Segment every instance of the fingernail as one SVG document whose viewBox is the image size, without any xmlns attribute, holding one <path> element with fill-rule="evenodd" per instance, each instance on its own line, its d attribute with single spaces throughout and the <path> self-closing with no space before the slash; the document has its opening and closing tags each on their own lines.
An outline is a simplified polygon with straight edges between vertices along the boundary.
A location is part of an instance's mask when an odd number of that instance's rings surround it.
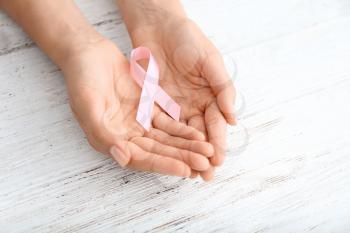
<svg viewBox="0 0 350 233">
<path fill-rule="evenodd" d="M 236 117 L 234 113 L 230 113 L 226 118 L 228 124 L 233 125 L 237 125 L 237 121 Z"/>
<path fill-rule="evenodd" d="M 237 125 L 237 120 L 235 116 L 233 114 L 233 117 L 231 121 L 231 124 L 235 126 Z"/>
<path fill-rule="evenodd" d="M 110 152 L 113 158 L 117 161 L 120 166 L 124 167 L 128 164 L 129 160 L 126 156 L 120 149 L 115 146 L 113 146 L 110 148 Z"/>
</svg>

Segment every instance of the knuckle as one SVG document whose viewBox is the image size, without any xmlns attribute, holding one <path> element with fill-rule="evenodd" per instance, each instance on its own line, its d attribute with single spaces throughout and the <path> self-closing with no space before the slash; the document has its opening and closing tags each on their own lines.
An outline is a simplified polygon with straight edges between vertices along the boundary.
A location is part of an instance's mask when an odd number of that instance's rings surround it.
<svg viewBox="0 0 350 233">
<path fill-rule="evenodd" d="M 149 167 L 149 171 L 151 172 L 155 172 L 155 168 L 156 160 L 160 157 L 156 154 L 152 154 L 150 163 Z"/>
<path fill-rule="evenodd" d="M 207 124 L 210 125 L 215 125 L 219 122 L 219 118 L 215 116 L 210 116 L 212 117 L 207 117 Z"/>
</svg>

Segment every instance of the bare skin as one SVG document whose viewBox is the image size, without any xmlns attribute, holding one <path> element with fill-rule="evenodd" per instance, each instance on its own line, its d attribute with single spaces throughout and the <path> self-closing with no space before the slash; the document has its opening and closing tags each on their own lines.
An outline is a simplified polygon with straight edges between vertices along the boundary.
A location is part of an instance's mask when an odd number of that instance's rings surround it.
<svg viewBox="0 0 350 233">
<path fill-rule="evenodd" d="M 72 0 L 53 1 L 49 0 L 0 0 L 0 6 L 20 25 L 63 72 L 70 98 L 70 105 L 80 125 L 86 134 L 89 142 L 97 151 L 113 157 L 121 166 L 139 170 L 184 177 L 195 177 L 199 171 L 205 180 L 211 180 L 213 173 L 213 167 L 222 164 L 224 146 L 218 142 L 225 139 L 226 120 L 233 124 L 234 117 L 225 100 L 228 96 L 233 102 L 233 86 L 229 85 L 232 90 L 229 94 L 226 89 L 221 77 L 218 82 L 213 74 L 222 68 L 219 55 L 213 62 L 204 58 L 215 49 L 198 29 L 185 44 L 191 47 L 196 44 L 195 50 L 201 55 L 187 56 L 194 51 L 188 51 L 181 38 L 196 26 L 185 20 L 180 11 L 178 17 L 159 26 L 159 32 L 165 37 L 159 38 L 153 28 L 136 29 L 131 26 L 141 26 L 125 18 L 134 46 L 147 45 L 159 60 L 162 78 L 160 85 L 182 105 L 181 122 L 176 122 L 155 106 L 152 122 L 153 126 L 148 133 L 136 122 L 136 114 L 140 93 L 140 89 L 129 75 L 129 64 L 116 45 L 102 36 L 88 23 Z M 172 32 L 165 30 L 168 24 L 182 25 L 183 31 Z M 125 15 L 132 6 L 132 0 L 127 8 L 125 2 L 119 1 L 119 5 Z M 169 1 L 169 7 L 175 10 L 180 6 L 178 1 Z M 189 59 L 177 64 L 177 56 L 185 56 Z M 214 68 L 202 69 L 209 62 Z M 137 18 L 143 17 L 140 11 L 136 10 Z M 147 32 L 143 37 L 140 30 Z M 203 46 L 209 46 L 206 51 Z M 221 65 L 215 68 L 215 63 Z M 150 1 L 151 4 L 159 1 Z"/>
<path fill-rule="evenodd" d="M 218 166 L 223 163 L 226 147 L 225 143 L 227 123 L 235 124 L 235 118 L 233 110 L 235 91 L 231 80 L 226 70 L 220 53 L 200 30 L 197 25 L 187 18 L 178 0 L 163 1 L 131 0 L 119 0 L 118 3 L 123 15 L 134 47 L 143 46 L 149 47 L 160 64 L 161 78 L 160 85 L 184 108 L 180 119 L 188 125 L 196 128 L 205 134 L 208 141 L 215 147 L 215 155 L 210 159 L 212 166 L 206 171 L 200 173 L 205 180 L 210 180 L 213 175 L 214 166 Z"/>
</svg>

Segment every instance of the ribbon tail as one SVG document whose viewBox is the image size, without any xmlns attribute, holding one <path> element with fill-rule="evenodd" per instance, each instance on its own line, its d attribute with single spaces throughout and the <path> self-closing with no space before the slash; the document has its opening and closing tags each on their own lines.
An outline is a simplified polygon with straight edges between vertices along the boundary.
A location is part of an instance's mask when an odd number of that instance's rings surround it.
<svg viewBox="0 0 350 233">
<path fill-rule="evenodd" d="M 171 116 L 174 120 L 179 121 L 181 109 L 181 107 L 163 90 L 159 85 L 157 91 L 155 98 L 155 102 L 167 113 Z"/>
<path fill-rule="evenodd" d="M 141 92 L 141 96 L 138 108 L 136 119 L 144 128 L 147 131 L 149 131 L 151 126 L 153 107 L 154 109 L 155 93 L 157 86 L 154 85 L 148 82 L 145 82 Z"/>
</svg>

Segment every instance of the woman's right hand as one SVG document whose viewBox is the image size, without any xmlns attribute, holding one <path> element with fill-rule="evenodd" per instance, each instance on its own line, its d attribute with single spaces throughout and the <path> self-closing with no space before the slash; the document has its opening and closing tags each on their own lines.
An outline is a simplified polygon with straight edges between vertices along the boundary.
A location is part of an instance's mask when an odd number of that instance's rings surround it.
<svg viewBox="0 0 350 233">
<path fill-rule="evenodd" d="M 210 166 L 208 158 L 214 155 L 214 150 L 212 145 L 206 142 L 203 134 L 194 128 L 174 120 L 155 106 L 152 121 L 153 126 L 149 132 L 145 131 L 136 120 L 136 116 L 141 90 L 130 75 L 128 61 L 114 44 L 109 40 L 103 38 L 80 48 L 68 55 L 60 65 L 65 77 L 70 99 L 70 105 L 81 127 L 87 136 L 89 143 L 98 151 L 111 156 L 122 166 L 126 166 L 133 169 L 183 177 L 189 177 L 195 174 L 194 170 L 199 171 L 206 171 Z"/>
</svg>

